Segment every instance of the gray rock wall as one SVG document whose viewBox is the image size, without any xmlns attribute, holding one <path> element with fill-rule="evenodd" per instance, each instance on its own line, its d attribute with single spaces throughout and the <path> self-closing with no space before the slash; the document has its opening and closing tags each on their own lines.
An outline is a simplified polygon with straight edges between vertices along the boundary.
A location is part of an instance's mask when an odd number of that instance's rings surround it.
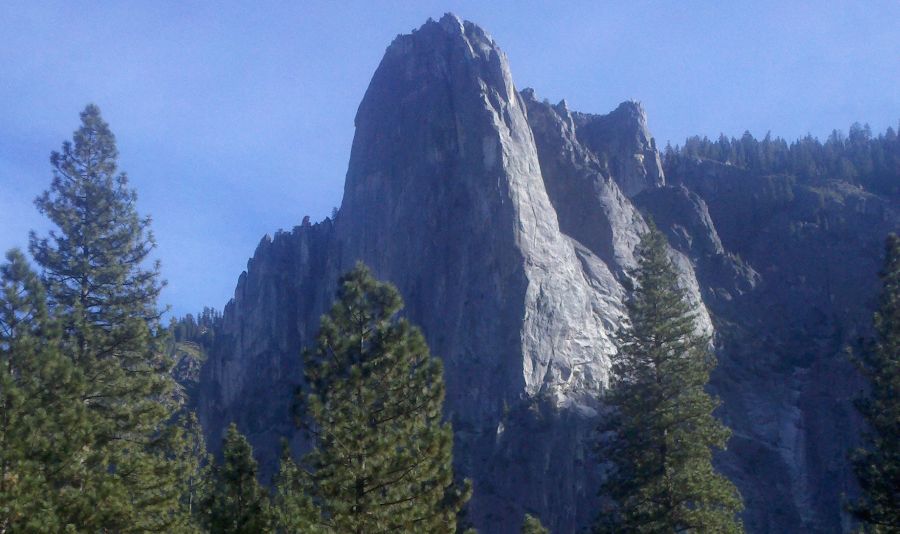
<svg viewBox="0 0 900 534">
<path fill-rule="evenodd" d="M 596 154 L 601 156 L 625 194 L 632 197 L 647 189 L 658 187 L 665 184 L 665 177 L 655 141 L 649 131 L 646 114 L 640 102 L 630 101 L 621 103 L 613 112 L 606 115 L 597 115 L 577 112 L 572 114 L 575 129 L 581 142 Z"/>
<path fill-rule="evenodd" d="M 338 228 L 342 257 L 364 259 L 381 276 L 396 283 L 409 303 L 409 313 L 431 337 L 432 349 L 446 360 L 450 409 L 462 418 L 478 420 L 500 414 L 504 405 L 537 393 L 548 393 L 562 403 L 594 398 L 606 380 L 607 358 L 614 350 L 605 327 L 593 312 L 594 296 L 572 243 L 559 232 L 557 217 L 545 190 L 531 129 L 502 52 L 480 28 L 450 16 L 397 39 L 387 50 L 360 107 Z"/>
<path fill-rule="evenodd" d="M 607 115 L 588 115 L 537 100 L 531 90 L 517 93 L 504 53 L 481 28 L 447 14 L 390 44 L 359 108 L 342 205 L 336 219 L 264 237 L 238 282 L 234 299 L 225 307 L 222 331 L 201 373 L 198 407 L 214 448 L 228 423 L 235 420 L 253 442 L 267 477 L 276 469 L 280 438 L 289 437 L 298 453 L 307 445 L 291 422 L 295 387 L 302 385 L 301 350 L 312 342 L 321 315 L 329 308 L 338 276 L 360 259 L 400 289 L 406 303 L 405 314 L 423 329 L 433 353 L 444 360 L 447 395 L 445 414 L 454 423 L 456 472 L 473 479 L 476 491 L 467 517 L 483 532 L 516 532 L 525 511 L 536 515 L 555 532 L 574 532 L 593 520 L 600 469 L 590 440 L 616 349 L 610 336 L 621 325 L 636 245 L 650 215 L 671 240 L 671 256 L 698 311 L 698 329 L 715 333 L 720 363 L 710 388 L 725 401 L 720 414 L 735 431 L 729 451 L 716 459 L 722 470 L 737 482 L 745 497 L 747 528 L 753 532 L 831 532 L 849 528 L 840 511 L 840 493 L 854 490 L 844 454 L 859 431 L 849 400 L 860 385 L 838 349 L 867 328 L 883 236 L 898 227 L 897 204 L 841 183 L 808 186 L 786 176 L 763 177 L 705 161 L 664 171 L 642 107 L 629 101 Z"/>
</svg>

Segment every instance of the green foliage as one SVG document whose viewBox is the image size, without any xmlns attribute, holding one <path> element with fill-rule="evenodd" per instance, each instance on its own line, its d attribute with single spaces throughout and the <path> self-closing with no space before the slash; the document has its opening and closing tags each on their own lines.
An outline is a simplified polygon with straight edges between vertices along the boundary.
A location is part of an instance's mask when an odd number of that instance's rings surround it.
<svg viewBox="0 0 900 534">
<path fill-rule="evenodd" d="M 213 348 L 216 338 L 216 333 L 221 328 L 222 314 L 213 308 L 208 307 L 204 307 L 201 313 L 195 318 L 192 314 L 188 314 L 184 317 L 177 320 L 173 320 L 170 329 L 174 339 L 177 342 L 188 342 L 193 343 L 208 351 Z"/>
<path fill-rule="evenodd" d="M 619 354 L 613 368 L 613 382 L 607 400 L 610 411 L 601 425 L 600 458 L 612 464 L 603 486 L 603 494 L 612 502 L 606 502 L 595 527 L 597 532 L 676 532 L 685 531 L 733 533 L 743 531 L 736 514 L 743 508 L 737 488 L 713 469 L 711 448 L 724 449 L 731 432 L 711 415 L 718 403 L 703 390 L 715 361 L 708 349 L 708 338 L 695 332 L 695 319 L 683 289 L 678 285 L 677 272 L 668 257 L 665 237 L 652 224 L 650 231 L 642 237 L 636 274 L 637 288 L 627 305 L 631 324 L 619 333 Z"/>
<path fill-rule="evenodd" d="M 86 409 L 81 401 L 85 388 L 84 375 L 61 353 L 58 324 L 49 314 L 42 285 L 20 251 L 13 250 L 6 255 L 8 262 L 0 267 L 0 532 L 58 532 L 80 524 L 79 520 L 93 513 L 90 502 L 80 490 L 90 476 L 83 464 L 91 455 L 91 426 Z"/>
<path fill-rule="evenodd" d="M 320 522 L 333 532 L 455 532 L 457 515 L 469 496 L 468 482 L 464 487 L 454 483 L 452 467 L 452 428 L 441 421 L 444 390 L 441 361 L 431 357 L 421 332 L 404 319 L 395 318 L 403 303 L 395 287 L 375 280 L 365 266 L 360 264 L 341 279 L 336 303 L 322 321 L 315 349 L 306 354 L 306 374 L 309 391 L 306 405 L 316 448 L 304 458 L 310 470 L 309 492 L 321 511 Z"/>
<path fill-rule="evenodd" d="M 318 512 L 309 494 L 310 490 L 308 486 L 309 479 L 292 458 L 287 443 L 285 443 L 279 471 L 276 477 L 273 513 L 276 533 L 294 534 L 298 533 L 311 534 L 325 531 L 319 524 Z"/>
<path fill-rule="evenodd" d="M 871 387 L 869 395 L 859 400 L 857 406 L 869 426 L 867 447 L 855 451 L 852 456 L 853 464 L 863 495 L 850 509 L 853 515 L 863 523 L 867 532 L 900 532 L 900 237 L 893 234 L 887 238 L 885 265 L 880 276 L 883 286 L 879 307 L 874 319 L 877 338 L 856 361 Z"/>
<path fill-rule="evenodd" d="M 58 228 L 42 239 L 32 232 L 30 250 L 36 262 L 43 270 L 42 275 L 54 308 L 66 312 L 66 329 L 76 361 L 91 364 L 105 360 L 121 360 L 122 365 L 133 364 L 142 367 L 148 365 L 144 357 L 160 315 L 156 302 L 161 286 L 158 280 L 158 263 L 148 270 L 143 267 L 156 244 L 149 230 L 150 218 L 140 218 L 135 210 L 136 193 L 129 188 L 126 174 L 117 172 L 115 139 L 96 106 L 89 104 L 81 114 L 82 125 L 73 135 L 74 143 L 64 142 L 61 152 L 52 152 L 53 180 L 50 188 L 35 200 L 36 207 Z"/>
<path fill-rule="evenodd" d="M 522 534 L 549 534 L 549 530 L 543 526 L 538 518 L 529 514 L 525 514 L 525 515 L 521 531 Z"/>
<path fill-rule="evenodd" d="M 180 508 L 176 515 L 178 530 L 188 532 L 200 531 L 208 516 L 205 504 L 209 501 L 213 483 L 212 474 L 213 458 L 207 451 L 202 429 L 195 413 L 187 411 L 176 416 L 175 423 L 165 429 L 171 434 L 170 440 L 172 452 L 170 459 L 177 467 L 180 474 L 179 480 Z"/>
<path fill-rule="evenodd" d="M 900 182 L 897 178 L 900 167 L 900 138 L 890 126 L 884 134 L 874 137 L 868 125 L 862 126 L 857 123 L 851 126 L 847 137 L 835 129 L 824 143 L 810 135 L 789 144 L 783 139 L 773 138 L 768 133 L 761 142 L 746 131 L 740 139 L 728 138 L 723 135 L 716 141 L 695 136 L 687 139 L 683 147 L 667 147 L 664 156 L 666 172 L 678 167 L 686 159 L 700 158 L 717 161 L 748 169 L 761 174 L 791 174 L 810 182 L 838 179 L 865 186 L 875 192 L 892 195 L 900 194 Z"/>
<path fill-rule="evenodd" d="M 271 531 L 271 512 L 269 506 L 267 491 L 261 487 L 257 479 L 258 464 L 253 457 L 252 447 L 232 422 L 223 441 L 223 457 L 221 465 L 216 465 L 213 471 L 213 488 L 206 503 L 209 531 L 226 534 L 254 534 Z"/>
<path fill-rule="evenodd" d="M 175 395 L 177 402 L 185 406 L 192 406 L 192 400 L 197 397 L 202 367 L 208 355 L 214 348 L 216 341 L 216 334 L 220 329 L 222 314 L 206 306 L 196 319 L 190 314 L 178 319 L 171 319 L 168 330 L 169 335 L 166 340 L 166 354 L 173 365 L 171 373 L 178 386 Z"/>
<path fill-rule="evenodd" d="M 163 349 L 157 299 L 161 286 L 158 277 L 158 264 L 147 270 L 145 264 L 155 245 L 146 219 L 139 218 L 135 208 L 136 196 L 123 173 L 117 173 L 115 139 L 96 106 L 88 105 L 81 115 L 81 127 L 74 133 L 73 142 L 64 143 L 61 152 L 52 154 L 53 180 L 50 189 L 36 199 L 36 206 L 56 227 L 46 238 L 31 234 L 30 249 L 36 263 L 41 267 L 51 311 L 61 327 L 60 348 L 71 360 L 85 382 L 79 402 L 86 408 L 90 432 L 89 446 L 79 460 L 85 476 L 79 481 L 81 507 L 71 513 L 70 522 L 87 531 L 178 531 L 187 523 L 181 512 L 183 466 L 172 458 L 179 455 L 180 433 L 170 431 L 169 424 L 178 407 L 172 394 L 174 382 L 169 374 L 170 362 Z"/>
</svg>

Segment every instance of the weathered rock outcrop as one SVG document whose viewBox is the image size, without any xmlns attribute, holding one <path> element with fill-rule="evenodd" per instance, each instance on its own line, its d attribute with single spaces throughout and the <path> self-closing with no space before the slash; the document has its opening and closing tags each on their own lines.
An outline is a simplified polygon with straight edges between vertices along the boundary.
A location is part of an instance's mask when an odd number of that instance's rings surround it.
<svg viewBox="0 0 900 534">
<path fill-rule="evenodd" d="M 555 106 L 537 101 L 533 89 L 527 89 L 522 92 L 528 109 L 529 121 L 536 140 L 542 174 L 547 191 L 557 213 L 561 230 L 581 243 L 620 276 L 635 266 L 634 251 L 646 226 L 642 217 L 612 177 L 606 162 L 609 156 L 604 152 L 600 157 L 581 144 L 571 115 L 564 100 Z"/>
<path fill-rule="evenodd" d="M 644 190 L 665 184 L 665 177 L 656 144 L 648 129 L 646 114 L 640 102 L 628 101 L 621 104 L 612 112 L 606 115 L 596 115 L 584 113 L 572 113 L 572 120 L 579 138 L 591 150 L 607 163 L 613 176 L 625 194 L 632 197 Z"/>
<path fill-rule="evenodd" d="M 647 226 L 640 212 L 623 192 L 605 162 L 623 158 L 624 154 L 608 151 L 595 153 L 582 142 L 565 101 L 555 105 L 538 102 L 530 88 L 523 92 L 538 151 L 544 183 L 559 219 L 560 230 L 602 261 L 607 270 L 591 269 L 597 290 L 604 294 L 610 288 L 618 288 L 621 281 L 631 279 L 630 273 L 636 266 L 634 250 Z M 712 334 L 712 326 L 700 293 L 693 265 L 686 254 L 691 250 L 670 249 L 672 260 L 679 268 L 682 284 L 688 291 L 688 297 L 698 309 L 698 330 Z M 646 118 L 640 108 L 631 107 L 635 113 L 626 115 L 631 121 L 618 118 L 616 124 L 627 132 L 643 132 L 646 140 Z M 661 170 L 654 181 L 645 183 L 648 193 L 660 189 L 662 180 Z M 614 307 L 620 307 L 625 292 L 619 291 L 610 303 Z M 624 149 L 627 155 L 639 145 L 629 144 Z M 606 118 L 580 114 L 583 120 L 591 116 L 602 123 Z M 699 203 L 682 212 L 703 208 Z"/>
<path fill-rule="evenodd" d="M 731 309 L 729 303 L 755 288 L 760 275 L 733 253 L 726 250 L 722 243 L 704 200 L 683 185 L 660 187 L 646 190 L 633 199 L 642 212 L 650 216 L 657 226 L 665 231 L 670 245 L 690 258 L 702 285 L 703 301 L 720 313 L 725 313 Z"/>
<path fill-rule="evenodd" d="M 883 232 L 897 227 L 896 205 L 842 184 L 816 188 L 797 184 L 789 177 L 756 177 L 738 169 L 701 162 L 667 170 L 669 186 L 641 105 L 628 101 L 608 115 L 588 115 L 536 100 L 533 91 L 516 91 L 505 55 L 486 33 L 471 23 L 447 15 L 395 40 L 388 48 L 359 108 L 341 209 L 335 219 L 264 237 L 241 277 L 200 378 L 198 408 L 214 448 L 226 424 L 235 420 L 254 444 L 267 475 L 273 471 L 281 437 L 290 437 L 299 451 L 305 444 L 291 422 L 294 391 L 302 382 L 301 350 L 312 342 L 321 315 L 329 308 L 338 276 L 360 259 L 402 291 L 408 317 L 422 328 L 433 353 L 444 360 L 447 395 L 445 414 L 454 422 L 456 472 L 473 479 L 476 491 L 467 517 L 483 532 L 516 532 L 525 511 L 538 515 L 554 532 L 574 532 L 592 520 L 599 472 L 590 441 L 615 349 L 611 335 L 621 325 L 636 245 L 650 215 L 668 235 L 683 284 L 698 308 L 698 328 L 715 333 L 721 362 L 712 387 L 725 400 L 721 414 L 736 431 L 730 451 L 717 460 L 745 494 L 750 531 L 832 531 L 841 527 L 839 494 L 851 481 L 843 455 L 857 429 L 848 400 L 856 384 L 836 348 L 866 325 Z M 846 332 L 835 331 L 842 324 L 859 325 Z"/>
<path fill-rule="evenodd" d="M 302 377 L 301 348 L 309 345 L 318 327 L 317 320 L 334 293 L 328 261 L 334 230 L 334 222 L 328 220 L 313 226 L 295 227 L 292 232 L 277 232 L 273 238 L 267 235 L 261 240 L 246 270 L 239 278 L 234 298 L 226 305 L 220 330 L 201 373 L 198 410 L 212 449 L 217 449 L 228 425 L 234 421 L 248 437 L 262 460 L 263 472 L 267 478 L 272 474 L 281 449 L 280 438 L 293 436 L 295 432 L 291 410 L 295 389 Z"/>
<path fill-rule="evenodd" d="M 505 55 L 481 29 L 449 15 L 393 42 L 377 70 L 357 114 L 357 127 L 337 230 L 342 258 L 366 260 L 378 275 L 397 283 L 407 302 L 408 312 L 427 334 L 434 351 L 446 360 L 449 408 L 460 417 L 482 420 L 500 416 L 504 406 L 542 392 L 561 402 L 591 403 L 607 379 L 608 356 L 615 351 L 607 335 L 612 324 L 603 324 L 594 310 L 603 306 L 592 291 L 573 243 L 559 231 L 557 216 L 545 190 L 532 133 L 527 121 L 525 108 L 513 84 Z"/>
</svg>

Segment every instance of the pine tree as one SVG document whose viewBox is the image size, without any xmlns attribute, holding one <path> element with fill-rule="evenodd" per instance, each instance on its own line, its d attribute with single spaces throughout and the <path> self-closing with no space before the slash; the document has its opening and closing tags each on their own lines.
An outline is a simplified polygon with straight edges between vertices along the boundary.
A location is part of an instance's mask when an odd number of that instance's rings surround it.
<svg viewBox="0 0 900 534">
<path fill-rule="evenodd" d="M 126 173 L 117 173 L 117 150 L 114 136 L 95 105 L 88 105 L 81 114 L 82 125 L 73 135 L 73 143 L 65 142 L 61 152 L 52 152 L 53 179 L 51 187 L 35 200 L 35 207 L 59 228 L 42 239 L 32 232 L 30 250 L 36 262 L 43 270 L 43 278 L 54 307 L 68 313 L 67 334 L 71 339 L 76 361 L 94 364 L 98 361 L 121 360 L 122 365 L 146 366 L 145 352 L 159 323 L 160 311 L 157 307 L 157 298 L 161 289 L 158 262 L 149 270 L 143 267 L 155 246 L 148 218 L 140 218 L 135 208 L 136 192 L 129 188 Z"/>
<path fill-rule="evenodd" d="M 742 525 L 736 515 L 742 508 L 740 496 L 733 484 L 713 469 L 711 448 L 724 449 L 731 432 L 711 414 L 719 403 L 704 391 L 715 360 L 708 350 L 709 338 L 696 334 L 694 314 L 677 279 L 677 271 L 668 257 L 665 237 L 653 225 L 643 237 L 638 250 L 637 287 L 627 306 L 631 324 L 619 333 L 619 354 L 613 368 L 613 383 L 607 399 L 610 412 L 601 425 L 600 458 L 612 464 L 601 492 L 609 499 L 595 526 L 597 532 L 634 533 L 661 533 L 686 531 L 731 533 L 742 532 Z"/>
<path fill-rule="evenodd" d="M 206 519 L 206 510 L 203 505 L 208 501 L 212 487 L 212 457 L 207 451 L 202 429 L 195 412 L 186 411 L 177 416 L 174 423 L 165 430 L 171 435 L 166 439 L 172 452 L 169 460 L 174 463 L 181 474 L 179 480 L 181 487 L 180 512 L 174 515 L 176 520 L 173 529 L 185 532 L 199 532 Z"/>
<path fill-rule="evenodd" d="M 869 426 L 867 447 L 855 451 L 852 456 L 853 464 L 863 495 L 849 510 L 862 523 L 866 531 L 875 533 L 900 532 L 900 237 L 893 234 L 887 238 L 885 265 L 880 276 L 883 286 L 879 308 L 873 319 L 877 338 L 860 356 L 857 361 L 871 387 L 870 394 L 858 401 L 857 406 Z"/>
<path fill-rule="evenodd" d="M 81 402 L 85 389 L 84 378 L 70 360 L 61 354 L 58 324 L 48 313 L 43 287 L 22 253 L 14 249 L 7 254 L 8 263 L 0 266 L 0 532 L 58 532 L 79 524 L 93 512 L 81 489 L 90 475 L 82 467 L 91 454 L 91 426 L 86 408 Z"/>
<path fill-rule="evenodd" d="M 549 534 L 549 530 L 543 526 L 538 518 L 529 514 L 525 514 L 525 515 L 521 531 L 522 534 Z"/>
<path fill-rule="evenodd" d="M 320 527 L 318 519 L 318 512 L 309 494 L 308 479 L 291 456 L 289 447 L 285 442 L 280 467 L 275 482 L 275 492 L 273 508 L 275 531 L 284 534 L 311 534 L 326 531 Z"/>
<path fill-rule="evenodd" d="M 268 495 L 265 489 L 261 487 L 257 479 L 258 464 L 253 457 L 252 447 L 233 422 L 228 429 L 223 445 L 223 459 L 221 465 L 217 465 L 214 470 L 214 486 L 207 503 L 208 511 L 208 525 L 211 532 L 226 534 L 255 534 L 269 532 L 271 528 Z"/>
<path fill-rule="evenodd" d="M 306 375 L 309 392 L 306 405 L 316 448 L 304 458 L 312 473 L 309 492 L 321 510 L 321 522 L 332 531 L 345 533 L 412 532 L 455 532 L 456 515 L 469 497 L 469 487 L 455 484 L 452 467 L 452 428 L 441 421 L 444 392 L 441 361 L 431 357 L 422 333 L 407 321 L 396 317 L 403 304 L 395 287 L 376 281 L 361 262 L 340 280 L 336 303 L 322 321 L 315 349 L 306 354 Z"/>
<path fill-rule="evenodd" d="M 179 521 L 181 481 L 177 463 L 170 461 L 172 443 L 165 442 L 172 434 L 164 430 L 176 409 L 171 396 L 173 382 L 167 371 L 170 363 L 161 346 L 160 312 L 156 304 L 161 286 L 157 264 L 145 269 L 146 260 L 155 246 L 147 218 L 139 218 L 135 207 L 136 197 L 124 173 L 117 173 L 117 150 L 114 137 L 96 105 L 88 105 L 81 114 L 81 127 L 74 133 L 73 142 L 64 143 L 61 152 L 50 155 L 54 176 L 50 189 L 36 199 L 36 207 L 58 228 L 42 239 L 32 232 L 29 250 L 41 268 L 53 314 L 62 321 L 63 348 L 86 379 L 87 389 L 81 400 L 92 414 L 93 448 L 86 465 L 93 475 L 82 493 L 95 504 L 83 527 L 89 530 L 146 531 L 170 531 Z"/>
</svg>

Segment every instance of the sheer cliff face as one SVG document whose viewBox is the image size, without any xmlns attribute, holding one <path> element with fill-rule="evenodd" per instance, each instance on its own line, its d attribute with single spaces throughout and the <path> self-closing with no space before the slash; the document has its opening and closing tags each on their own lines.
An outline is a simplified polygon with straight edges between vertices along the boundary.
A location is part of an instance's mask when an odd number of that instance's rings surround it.
<svg viewBox="0 0 900 534">
<path fill-rule="evenodd" d="M 621 325 L 636 245 L 649 213 L 670 238 L 671 256 L 698 311 L 698 328 L 710 333 L 716 323 L 721 363 L 712 386 L 725 401 L 721 414 L 736 431 L 732 449 L 720 462 L 747 497 L 747 525 L 755 532 L 841 528 L 837 495 L 850 479 L 837 454 L 848 442 L 834 437 L 855 425 L 847 401 L 828 398 L 833 389 L 848 393 L 853 377 L 834 359 L 785 363 L 786 342 L 799 326 L 812 328 L 817 318 L 789 299 L 812 297 L 824 314 L 850 308 L 860 323 L 874 286 L 878 249 L 854 249 L 854 239 L 869 228 L 897 227 L 893 209 L 861 194 L 821 216 L 845 223 L 841 247 L 818 254 L 807 240 L 771 247 L 798 217 L 809 217 L 810 205 L 772 180 L 728 179 L 731 169 L 674 169 L 666 178 L 641 105 L 628 101 L 607 115 L 587 115 L 537 100 L 532 91 L 517 92 L 504 54 L 479 27 L 447 15 L 397 39 L 388 48 L 359 108 L 342 206 L 336 219 L 263 238 L 225 311 L 222 331 L 202 372 L 198 409 L 215 448 L 223 429 L 233 420 L 249 435 L 268 474 L 276 467 L 280 437 L 290 437 L 298 451 L 306 445 L 293 426 L 291 408 L 295 387 L 302 384 L 301 350 L 312 342 L 321 315 L 329 308 L 338 276 L 360 259 L 401 289 L 409 318 L 422 327 L 433 353 L 444 360 L 447 391 L 445 414 L 454 423 L 456 472 L 473 479 L 476 491 L 467 517 L 483 532 L 516 532 L 524 512 L 536 513 L 554 532 L 573 532 L 593 519 L 599 471 L 590 442 L 615 349 L 610 335 Z M 860 259 L 862 291 L 835 289 L 823 298 L 821 280 L 804 281 L 804 290 L 794 294 L 780 272 L 799 278 L 806 268 L 817 273 L 838 254 Z M 827 413 L 841 413 L 838 431 L 828 430 Z M 794 315 L 783 329 L 772 310 Z M 836 482 L 823 491 L 817 486 L 833 474 Z M 813 448 L 812 439 L 832 442 L 827 449 Z M 825 355 L 833 340 L 809 353 Z M 880 209 L 880 223 L 865 218 Z"/>
<path fill-rule="evenodd" d="M 513 84 L 505 55 L 479 27 L 449 16 L 392 42 L 375 74 L 357 114 L 355 135 L 338 227 L 343 258 L 363 258 L 381 276 L 395 282 L 402 291 L 410 313 L 428 334 L 434 352 L 445 358 L 449 394 L 448 407 L 465 420 L 499 416 L 504 406 L 536 393 L 552 396 L 559 403 L 590 403 L 605 384 L 610 355 L 614 350 L 607 336 L 618 311 L 610 309 L 606 325 L 595 311 L 601 306 L 571 242 L 560 231 L 556 213 L 545 190 L 534 141 L 523 103 Z"/>
</svg>

